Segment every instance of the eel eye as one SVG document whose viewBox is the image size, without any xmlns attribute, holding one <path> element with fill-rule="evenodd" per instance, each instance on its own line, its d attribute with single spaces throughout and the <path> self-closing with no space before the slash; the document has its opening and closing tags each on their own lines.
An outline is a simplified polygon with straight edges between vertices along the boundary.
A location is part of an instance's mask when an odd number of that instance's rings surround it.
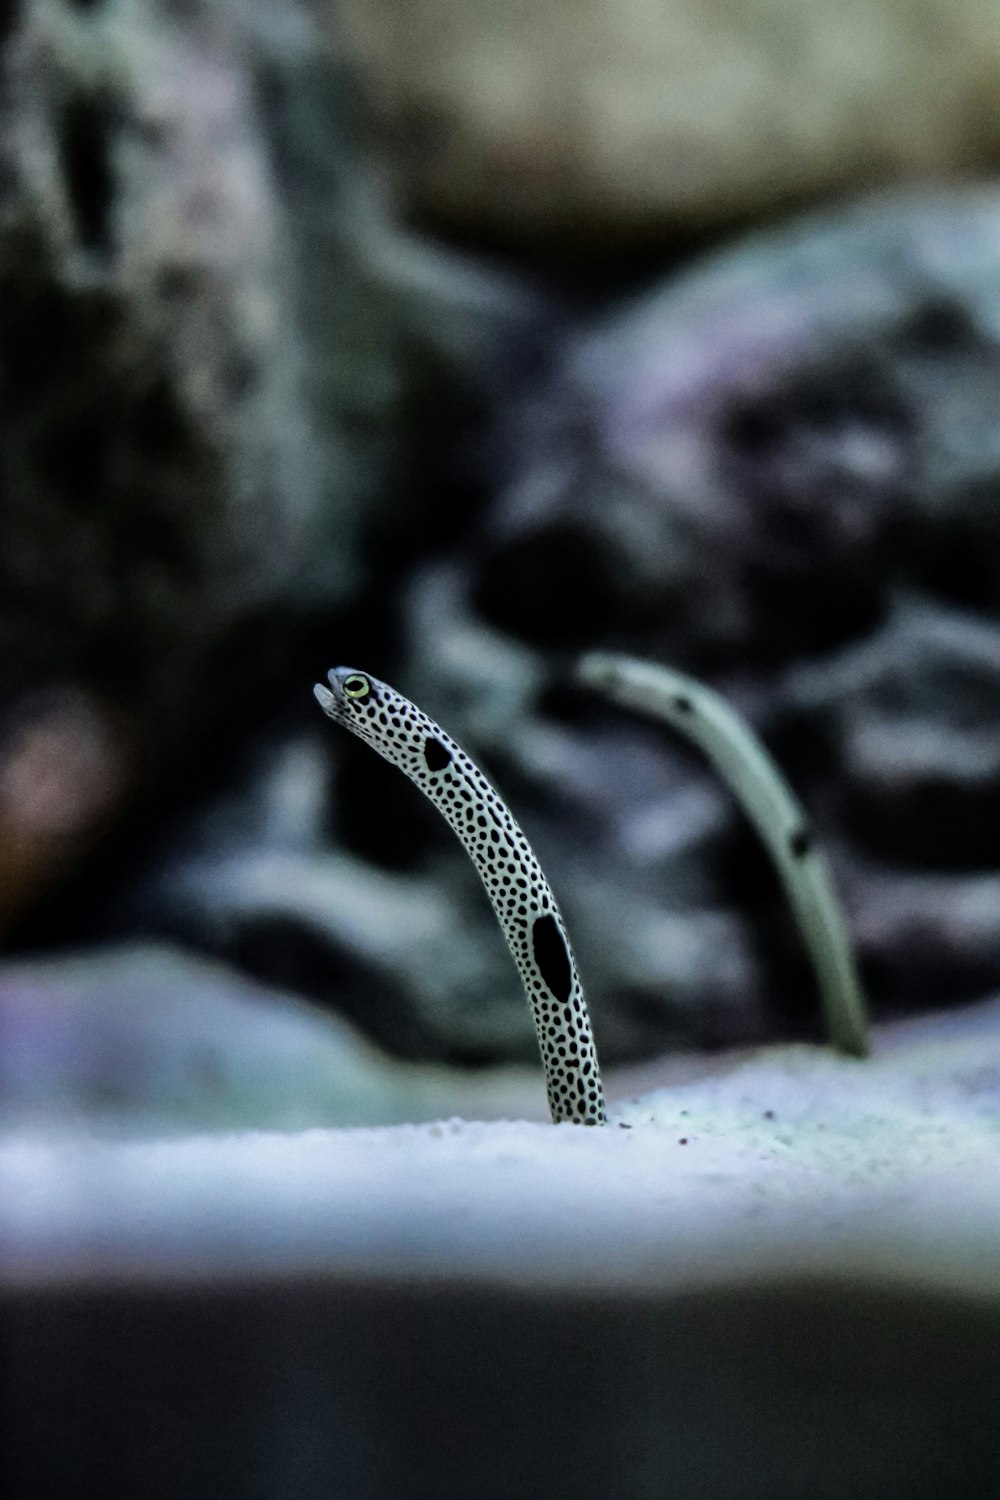
<svg viewBox="0 0 1000 1500">
<path fill-rule="evenodd" d="M 371 694 L 371 684 L 367 678 L 360 674 L 353 674 L 344 679 L 343 690 L 346 697 L 356 700 L 363 700 Z"/>
</svg>

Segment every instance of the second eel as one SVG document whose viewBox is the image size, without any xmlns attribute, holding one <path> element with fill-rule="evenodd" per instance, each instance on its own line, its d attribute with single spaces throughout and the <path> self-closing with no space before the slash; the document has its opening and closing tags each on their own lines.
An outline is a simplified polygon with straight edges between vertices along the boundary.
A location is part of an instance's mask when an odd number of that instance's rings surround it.
<svg viewBox="0 0 1000 1500">
<path fill-rule="evenodd" d="M 755 733 L 719 694 L 690 677 L 658 663 L 613 654 L 593 653 L 581 659 L 579 678 L 624 706 L 666 721 L 699 747 L 735 795 L 769 851 L 794 912 L 815 971 L 831 1040 L 841 1052 L 860 1057 L 869 1052 L 868 1027 L 864 1000 L 850 938 L 826 860 L 811 831 L 804 811 Z"/>
</svg>

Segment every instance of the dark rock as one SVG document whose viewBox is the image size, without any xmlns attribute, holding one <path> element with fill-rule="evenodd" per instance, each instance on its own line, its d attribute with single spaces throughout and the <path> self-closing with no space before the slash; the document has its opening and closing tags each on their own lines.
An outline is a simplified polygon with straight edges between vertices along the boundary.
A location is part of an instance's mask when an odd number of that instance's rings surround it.
<svg viewBox="0 0 1000 1500">
<path fill-rule="evenodd" d="M 125 6 L 112 23 L 102 11 L 27 4 L 4 53 L 2 146 L 5 164 L 0 211 L 0 415 L 4 425 L 3 698 L 57 668 L 66 678 L 105 683 L 176 743 L 205 654 L 235 619 L 268 606 L 299 570 L 317 505 L 316 450 L 301 412 L 293 302 L 282 261 L 283 211 L 255 125 L 252 80 L 223 18 L 200 5 L 182 26 L 167 8 Z"/>
<path fill-rule="evenodd" d="M 929 869 L 990 870 L 997 864 L 996 828 L 1000 825 L 1000 721 L 995 710 L 1000 694 L 1000 627 L 926 601 L 901 604 L 876 635 L 836 657 L 807 665 L 787 674 L 784 686 L 784 712 L 793 723 L 799 715 L 831 745 L 834 771 L 829 790 L 833 809 L 857 845 L 882 860 Z"/>
<path fill-rule="evenodd" d="M 993 309 L 1000 284 L 1000 197 L 985 189 L 868 203 L 755 239 L 707 261 L 564 345 L 549 379 L 512 415 L 507 431 L 507 477 L 483 545 L 475 596 L 493 620 L 530 638 L 583 646 L 600 636 L 668 649 L 674 659 L 705 667 L 787 659 L 849 640 L 876 625 L 899 578 L 946 575 L 953 595 L 975 604 L 991 596 L 991 475 L 997 475 L 989 415 L 1000 371 L 1000 347 Z M 538 564 L 571 536 L 562 567 Z M 957 551 L 969 561 L 964 590 Z"/>
<path fill-rule="evenodd" d="M 875 995 L 883 1002 L 900 1009 L 934 1009 L 995 992 L 1000 976 L 1000 931 L 996 918 L 1000 892 L 1000 877 L 994 872 L 974 874 L 902 870 L 853 861 L 843 869 L 859 954 Z"/>
<path fill-rule="evenodd" d="M 279 0 L 230 5 L 132 0 L 113 6 L 27 0 L 11 18 L 0 56 L 0 724 L 22 720 L 38 692 L 86 699 L 131 768 L 113 800 L 111 824 L 130 807 L 147 816 L 189 777 L 231 765 L 253 704 L 254 731 L 277 713 L 297 672 L 308 683 L 312 630 L 347 617 L 374 553 L 389 588 L 421 522 L 395 498 L 437 466 L 463 400 L 454 375 L 461 362 L 471 387 L 499 337 L 523 321 L 530 299 L 475 272 L 449 274 L 450 261 L 394 235 L 355 168 L 339 63 L 315 29 L 307 6 Z M 33 893 L 65 872 L 67 860 L 38 861 Z"/>
</svg>

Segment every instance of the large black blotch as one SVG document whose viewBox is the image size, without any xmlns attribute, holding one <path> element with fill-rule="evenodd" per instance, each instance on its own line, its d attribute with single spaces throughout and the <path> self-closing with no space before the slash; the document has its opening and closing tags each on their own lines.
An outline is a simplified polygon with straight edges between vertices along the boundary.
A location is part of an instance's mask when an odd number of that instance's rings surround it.
<svg viewBox="0 0 1000 1500">
<path fill-rule="evenodd" d="M 565 940 L 553 915 L 549 913 L 536 919 L 532 929 L 532 944 L 535 961 L 545 983 L 555 998 L 563 1002 L 568 1001 L 572 987 L 572 972 Z"/>
<path fill-rule="evenodd" d="M 424 746 L 424 755 L 427 766 L 432 772 L 445 769 L 451 763 L 451 754 L 441 742 L 433 737 L 427 737 Z"/>
<path fill-rule="evenodd" d="M 810 831 L 806 826 L 801 826 L 790 835 L 788 843 L 790 852 L 795 859 L 802 859 L 809 853 L 813 846 L 813 839 Z"/>
</svg>

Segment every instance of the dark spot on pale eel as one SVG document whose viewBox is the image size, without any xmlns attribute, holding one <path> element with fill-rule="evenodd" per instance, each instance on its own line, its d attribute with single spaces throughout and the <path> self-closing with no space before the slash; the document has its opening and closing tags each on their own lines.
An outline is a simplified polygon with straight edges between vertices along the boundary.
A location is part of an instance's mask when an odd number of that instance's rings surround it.
<svg viewBox="0 0 1000 1500">
<path fill-rule="evenodd" d="M 799 827 L 789 837 L 789 849 L 792 856 L 796 859 L 802 859 L 808 854 L 813 845 L 812 833 L 805 827 Z"/>
<path fill-rule="evenodd" d="M 532 930 L 532 944 L 535 961 L 543 979 L 550 992 L 563 1003 L 568 1000 L 572 991 L 572 974 L 569 957 L 564 938 L 554 917 L 550 913 L 535 919 Z"/>
<path fill-rule="evenodd" d="M 451 762 L 451 754 L 441 742 L 433 737 L 428 737 L 425 742 L 424 749 L 424 758 L 429 769 L 433 772 L 445 769 Z"/>
</svg>

